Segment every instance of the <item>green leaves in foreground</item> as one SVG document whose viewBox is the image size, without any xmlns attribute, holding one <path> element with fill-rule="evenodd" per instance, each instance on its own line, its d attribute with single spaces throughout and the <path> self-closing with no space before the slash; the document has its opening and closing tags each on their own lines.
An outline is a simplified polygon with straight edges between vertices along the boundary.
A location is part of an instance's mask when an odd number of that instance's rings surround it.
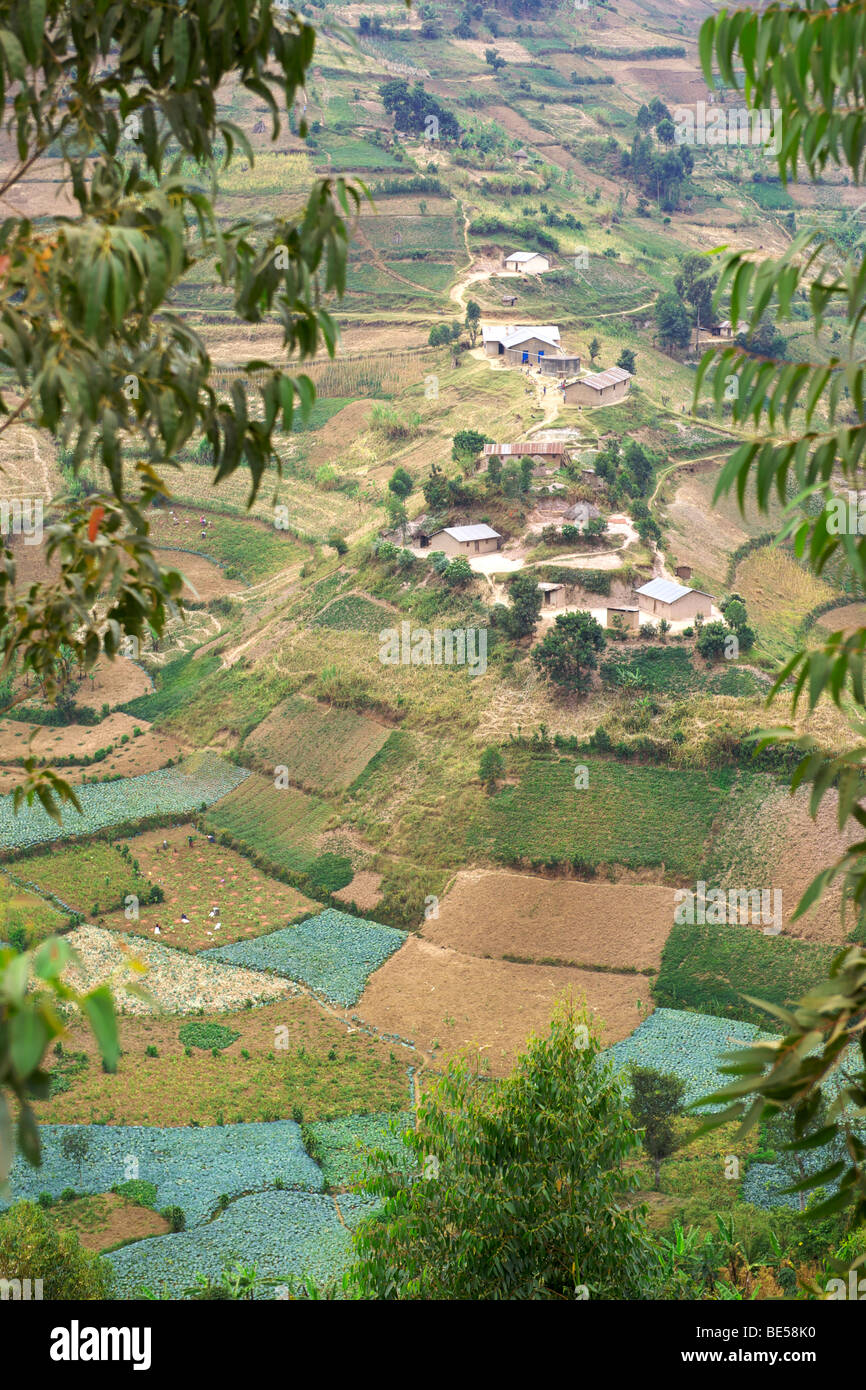
<svg viewBox="0 0 866 1390">
<path fill-rule="evenodd" d="M 227 88 L 267 105 L 274 140 L 313 59 L 316 31 L 296 13 L 268 0 L 132 0 L 119 6 L 103 0 L 0 0 L 0 111 L 15 140 L 19 159 L 0 184 L 3 196 L 47 156 L 72 212 L 35 221 L 15 213 L 12 198 L 0 226 L 0 434 L 13 423 L 50 433 L 58 447 L 67 494 L 53 499 L 46 520 L 46 578 L 25 586 L 18 581 L 14 549 L 4 547 L 0 562 L 0 679 L 16 670 L 34 674 L 49 700 L 58 694 L 58 654 L 66 646 L 83 669 L 120 650 L 124 635 L 142 642 L 176 614 L 182 579 L 176 571 L 161 568 L 148 535 L 151 504 L 171 496 L 171 477 L 183 452 L 206 441 L 216 483 L 240 469 L 248 472 L 251 502 L 267 477 L 280 475 L 277 437 L 310 409 L 316 394 L 311 379 L 291 366 L 321 351 L 334 355 L 338 330 L 327 301 L 344 291 L 349 226 L 359 209 L 364 190 L 341 177 L 313 181 L 305 204 L 287 216 L 257 210 L 256 216 L 231 223 L 218 208 L 220 171 L 239 155 L 252 164 L 254 154 L 243 131 L 222 115 L 216 93 Z M 267 361 L 250 361 L 222 395 L 211 384 L 211 361 L 203 339 L 172 306 L 191 273 L 219 287 L 238 323 L 278 325 L 282 348 Z M 61 787 L 36 767 L 25 772 L 25 784 L 54 815 Z"/>
<path fill-rule="evenodd" d="M 0 950 L 0 1188 L 7 1182 L 15 1147 L 16 1127 L 9 1095 L 18 1103 L 17 1142 L 29 1163 L 40 1163 L 40 1134 L 30 1102 L 48 1097 L 51 1077 L 41 1064 L 51 1043 L 66 1031 L 59 1005 L 79 1007 L 91 1025 L 107 1071 L 114 1071 L 120 1055 L 113 998 L 109 987 L 102 985 L 81 996 L 59 978 L 76 957 L 65 938 L 51 938 L 32 950 L 19 953 L 10 948 Z"/>
<path fill-rule="evenodd" d="M 840 953 L 831 966 L 829 978 L 805 995 L 795 1007 L 785 1008 L 750 998 L 786 1030 L 784 1035 L 730 1054 L 722 1072 L 738 1079 L 695 1104 L 701 1106 L 712 1104 L 724 1106 L 702 1125 L 701 1133 L 739 1118 L 742 1136 L 762 1119 L 769 1119 L 784 1110 L 793 1113 L 793 1140 L 790 1147 L 798 1152 L 826 1148 L 822 1166 L 787 1190 L 794 1192 L 833 1187 L 832 1195 L 809 1211 L 814 1219 L 849 1208 L 853 1226 L 866 1220 L 866 1146 L 862 1137 L 866 1104 L 866 955 L 855 946 Z M 846 1052 L 853 1043 L 854 1059 Z M 832 1076 L 832 1086 L 822 1089 Z M 866 1262 L 865 1254 L 856 1263 Z"/>
</svg>

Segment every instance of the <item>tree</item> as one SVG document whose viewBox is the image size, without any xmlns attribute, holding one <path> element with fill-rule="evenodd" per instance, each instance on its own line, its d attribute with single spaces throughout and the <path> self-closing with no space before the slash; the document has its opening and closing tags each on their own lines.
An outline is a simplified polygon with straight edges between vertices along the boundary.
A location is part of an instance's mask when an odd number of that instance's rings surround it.
<svg viewBox="0 0 866 1390">
<path fill-rule="evenodd" d="M 434 347 L 444 345 L 450 342 L 452 338 L 452 334 L 450 328 L 444 324 L 437 324 L 432 327 L 428 336 L 428 345 Z"/>
<path fill-rule="evenodd" d="M 87 1158 L 90 1148 L 90 1140 L 84 1126 L 76 1126 L 65 1131 L 61 1139 L 61 1150 L 66 1160 L 77 1163 L 79 1182 L 81 1179 L 83 1162 Z"/>
<path fill-rule="evenodd" d="M 675 139 L 676 129 L 671 119 L 663 119 L 656 125 L 656 135 L 660 142 L 669 146 L 673 145 Z"/>
<path fill-rule="evenodd" d="M 440 512 L 446 509 L 450 502 L 450 493 L 447 479 L 440 470 L 431 467 L 431 473 L 422 485 L 422 490 L 428 506 L 435 512 Z"/>
<path fill-rule="evenodd" d="M 503 756 L 499 748 L 495 746 L 488 746 L 483 750 L 479 764 L 479 775 L 489 794 L 495 790 L 498 779 L 502 777 L 505 765 Z"/>
<path fill-rule="evenodd" d="M 453 588 L 464 588 L 474 577 L 474 573 L 467 559 L 462 556 L 456 556 L 449 564 L 444 576 L 446 583 Z"/>
<path fill-rule="evenodd" d="M 532 652 L 533 663 L 548 679 L 568 692 L 585 693 L 590 687 L 590 673 L 597 668 L 597 655 L 605 646 L 605 631 L 588 612 L 580 611 L 557 615 L 554 626 L 545 635 L 541 643 Z"/>
<path fill-rule="evenodd" d="M 773 322 L 769 315 L 761 315 L 760 320 L 745 333 L 738 334 L 735 341 L 747 354 L 779 360 L 785 359 L 787 352 L 787 340 Z"/>
<path fill-rule="evenodd" d="M 636 356 L 634 351 L 628 348 L 623 348 L 617 360 L 616 365 L 629 372 L 633 375 L 636 373 Z"/>
<path fill-rule="evenodd" d="M 601 344 L 597 337 L 593 337 L 589 345 L 589 352 L 591 360 L 594 362 L 601 352 Z"/>
<path fill-rule="evenodd" d="M 405 541 L 406 530 L 408 523 L 408 516 L 405 505 L 397 495 L 389 492 L 385 504 L 391 530 L 399 529 L 401 533 L 401 540 Z"/>
<path fill-rule="evenodd" d="M 474 348 L 479 331 L 481 311 L 480 307 L 476 301 L 470 300 L 467 305 L 465 316 L 465 324 L 470 336 L 470 343 Z"/>
<path fill-rule="evenodd" d="M 532 458 L 524 456 L 519 460 L 520 482 L 520 490 L 525 493 L 529 491 L 532 481 L 534 470 L 534 464 Z"/>
<path fill-rule="evenodd" d="M 410 496 L 414 488 L 414 480 L 405 468 L 398 466 L 390 478 L 388 484 L 389 491 L 403 502 Z"/>
<path fill-rule="evenodd" d="M 695 644 L 697 653 L 708 662 L 718 660 L 724 657 L 731 634 L 725 623 L 720 621 L 712 621 L 702 625 Z"/>
<path fill-rule="evenodd" d="M 505 629 L 511 638 L 519 640 L 533 635 L 540 615 L 542 604 L 542 593 L 538 586 L 538 581 L 530 573 L 518 573 L 512 579 L 508 590 L 510 601 L 504 620 Z"/>
<path fill-rule="evenodd" d="M 828 529 L 826 507 L 836 487 L 859 488 L 866 427 L 861 409 L 852 420 L 843 394 L 846 386 L 861 401 L 866 367 L 860 353 L 808 363 L 761 360 L 738 344 L 705 354 L 697 372 L 696 399 L 712 368 L 714 398 L 721 403 L 726 375 L 737 374 L 740 389 L 730 405 L 735 425 L 753 435 L 734 450 L 717 483 L 719 493 L 737 489 L 743 508 L 753 488 L 759 510 L 767 512 L 777 493 L 810 489 L 826 508 L 807 510 L 791 527 L 795 553 L 819 575 L 832 561 L 835 582 L 848 581 L 861 593 L 866 574 L 866 537 L 834 534 Z M 827 1142 L 844 1139 L 845 1155 L 838 1163 L 822 1164 L 808 1181 L 831 1189 L 810 1212 L 812 1219 L 844 1211 L 853 1229 L 866 1219 L 866 1164 L 859 1116 L 866 1101 L 866 1067 L 860 1045 L 866 996 L 866 950 L 852 943 L 836 955 L 827 977 L 787 1010 L 764 1006 L 784 1035 L 734 1055 L 727 1069 L 735 1078 L 712 1099 L 724 1108 L 704 1126 L 741 1118 L 741 1132 L 781 1114 L 794 1117 L 797 1148 L 808 1149 L 823 1099 L 830 1101 L 827 1122 L 817 1133 Z M 746 91 L 751 109 L 779 108 L 784 113 L 785 133 L 776 154 L 780 179 L 799 178 L 802 165 L 813 179 L 839 166 L 859 185 L 866 169 L 866 149 L 854 134 L 863 121 L 858 58 L 866 38 L 866 12 L 861 4 L 844 9 L 812 7 L 725 12 L 706 21 L 701 32 L 701 58 L 708 79 L 715 58 L 724 81 Z M 862 249 L 844 256 L 822 230 L 801 231 L 780 256 L 755 263 L 738 251 L 725 258 L 718 294 L 730 293 L 730 317 L 756 335 L 769 305 L 778 320 L 790 317 L 793 305 L 807 295 L 817 336 L 829 305 L 843 309 L 845 336 L 854 344 L 866 302 Z M 807 731 L 795 739 L 803 754 L 795 773 L 796 785 L 811 787 L 810 811 L 816 817 L 825 796 L 832 792 L 841 834 L 855 841 L 808 886 L 794 914 L 798 918 L 839 879 L 844 903 L 853 911 L 860 941 L 866 904 L 866 861 L 860 828 L 864 824 L 863 741 L 833 754 L 811 744 Z M 778 674 L 772 694 L 785 685 L 792 693 L 792 714 L 804 706 L 808 714 L 826 697 L 862 721 L 865 629 L 829 634 L 793 654 Z M 819 69 L 800 61 L 806 45 L 823 58 Z M 773 46 L 773 63 L 762 60 L 769 40 Z M 775 436 L 780 400 L 782 437 Z M 863 1263 L 863 1254 L 851 1254 L 854 1265 Z"/>
<path fill-rule="evenodd" d="M 355 1237 L 356 1259 L 347 1276 L 348 1289 L 364 1299 L 461 1300 L 616 1299 L 647 1298 L 653 1287 L 655 1262 L 645 1222 L 645 1209 L 628 1201 L 635 1179 L 626 1162 L 638 1145 L 621 1086 L 602 1056 L 587 1016 L 565 1003 L 557 1007 L 547 1037 L 534 1037 L 506 1079 L 480 1079 L 464 1058 L 449 1062 L 443 1077 L 423 1089 L 414 1127 L 403 1130 L 403 1163 L 384 1151 L 370 1158 L 362 1190 L 382 1204 L 380 1214 L 363 1222 Z"/>
<path fill-rule="evenodd" d="M 487 467 L 487 474 L 492 486 L 498 486 L 501 478 L 502 470 L 502 463 L 500 458 L 496 455 L 492 455 L 488 458 Z"/>
<path fill-rule="evenodd" d="M 647 132 L 653 127 L 653 117 L 648 105 L 644 103 L 639 108 L 636 118 L 637 129 L 642 132 Z"/>
<path fill-rule="evenodd" d="M 476 430 L 469 428 L 458 431 L 452 439 L 452 458 L 458 460 L 467 456 L 474 458 L 480 453 L 488 439 L 486 435 Z"/>
<path fill-rule="evenodd" d="M 623 460 L 629 476 L 630 489 L 635 496 L 644 496 L 648 490 L 654 475 L 654 462 L 652 454 L 634 440 L 629 440 L 624 451 Z"/>
<path fill-rule="evenodd" d="M 0 316 L 6 379 L 0 400 L 1 430 L 18 421 L 49 433 L 70 452 L 76 476 L 87 464 L 98 480 L 93 496 L 72 502 L 47 530 L 46 555 L 53 574 L 13 600 L 14 559 L 8 550 L 0 567 L 0 656 L 43 679 L 50 699 L 56 693 L 52 660 L 65 642 L 88 669 L 102 653 L 113 658 L 126 634 L 143 640 L 150 629 L 160 635 L 182 589 L 179 571 L 160 567 L 149 540 L 148 509 L 154 500 L 171 496 L 170 472 L 185 449 L 208 439 L 218 482 L 241 467 L 248 475 L 251 501 L 276 458 L 274 435 L 291 428 L 297 404 L 308 409 L 315 395 L 311 379 L 260 363 L 224 397 L 211 389 L 211 359 L 199 334 L 174 309 L 179 284 L 202 266 L 228 290 L 238 320 L 254 325 L 271 316 L 279 322 L 285 356 L 334 352 L 337 329 L 322 299 L 345 284 L 348 221 L 362 194 L 342 177 L 318 180 L 299 212 L 271 217 L 260 208 L 254 223 L 229 223 L 217 214 L 209 181 L 237 155 L 254 162 L 247 136 L 218 108 L 214 93 L 225 83 L 268 104 L 275 138 L 280 128 L 280 104 L 290 111 L 313 56 L 316 30 L 295 13 L 261 0 L 227 0 L 216 19 L 212 0 L 107 6 L 84 0 L 41 0 L 37 5 L 7 6 L 0 57 L 0 102 L 17 141 L 17 162 L 2 185 L 5 196 L 46 156 L 73 204 L 63 218 L 31 220 L 7 209 L 0 231 Z M 37 791 L 53 812 L 73 796 L 68 786 L 33 766 L 16 792 L 18 800 Z"/>
<path fill-rule="evenodd" d="M 708 328 L 713 321 L 713 295 L 718 279 L 718 274 L 712 270 L 705 256 L 697 254 L 690 254 L 683 259 L 680 270 L 673 280 L 678 296 L 693 307 L 698 324 Z"/>
<path fill-rule="evenodd" d="M 632 1087 L 631 1112 L 637 1127 L 642 1130 L 644 1147 L 654 1166 L 654 1190 L 659 1191 L 661 1162 L 674 1152 L 676 1144 L 672 1120 L 680 1111 L 685 1085 L 676 1075 L 663 1073 L 653 1068 L 631 1067 L 630 1076 Z"/>
<path fill-rule="evenodd" d="M 506 65 L 506 60 L 500 56 L 496 49 L 486 47 L 484 55 L 486 63 L 493 68 L 494 72 L 498 71 Z"/>
<path fill-rule="evenodd" d="M 11 1280 L 19 1279 L 42 1280 L 42 1298 L 53 1301 L 85 1301 L 104 1300 L 111 1297 L 113 1270 L 108 1261 L 82 1248 L 77 1235 L 70 1231 L 60 1232 L 52 1219 L 40 1206 L 28 1201 L 18 1201 L 0 1217 L 0 1278 Z"/>
<path fill-rule="evenodd" d="M 660 339 L 664 346 L 683 348 L 689 344 L 691 337 L 691 326 L 687 311 L 680 297 L 674 290 L 659 293 L 657 298 L 654 311 Z"/>
</svg>

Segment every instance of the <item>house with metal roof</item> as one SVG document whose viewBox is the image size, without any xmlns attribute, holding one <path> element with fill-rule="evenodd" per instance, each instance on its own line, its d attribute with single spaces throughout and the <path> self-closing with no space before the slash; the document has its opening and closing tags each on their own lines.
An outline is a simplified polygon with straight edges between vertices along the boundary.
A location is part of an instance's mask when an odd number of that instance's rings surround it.
<svg viewBox="0 0 866 1390">
<path fill-rule="evenodd" d="M 535 363 L 546 354 L 558 355 L 560 347 L 560 331 L 556 325 L 507 325 L 482 326 L 482 344 L 487 357 L 505 356 L 509 364 Z"/>
<path fill-rule="evenodd" d="M 664 618 L 671 622 L 689 622 L 699 615 L 704 618 L 710 618 L 714 600 L 712 596 L 704 592 L 664 578 L 656 578 L 635 589 L 640 611 L 658 618 Z"/>
<path fill-rule="evenodd" d="M 550 266 L 549 259 L 540 253 L 524 251 L 516 251 L 506 254 L 505 259 L 505 268 L 512 271 L 535 274 L 543 273 L 549 270 Z"/>
<path fill-rule="evenodd" d="M 501 549 L 502 536 L 488 525 L 482 523 L 443 528 L 429 537 L 429 545 L 431 549 L 441 551 L 450 557 L 461 555 L 468 557 Z"/>
<path fill-rule="evenodd" d="M 612 404 L 624 399 L 628 392 L 632 374 L 620 367 L 611 367 L 599 373 L 586 373 L 582 376 L 563 381 L 561 385 L 564 403 L 591 407 Z"/>
</svg>

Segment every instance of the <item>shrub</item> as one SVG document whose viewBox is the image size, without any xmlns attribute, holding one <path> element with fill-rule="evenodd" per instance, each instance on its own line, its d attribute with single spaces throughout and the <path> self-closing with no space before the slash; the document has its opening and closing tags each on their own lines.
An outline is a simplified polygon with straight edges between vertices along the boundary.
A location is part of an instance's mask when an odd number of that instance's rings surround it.
<svg viewBox="0 0 866 1390">
<path fill-rule="evenodd" d="M 218 1051 L 228 1047 L 239 1038 L 240 1033 L 217 1023 L 205 1023 L 196 1021 L 185 1024 L 179 1029 L 179 1041 L 188 1048 L 195 1047 L 205 1050 Z"/>
<path fill-rule="evenodd" d="M 24 1200 L 17 1203 L 0 1217 L 0 1277 L 8 1279 L 41 1279 L 43 1283 L 43 1299 L 56 1301 L 79 1300 L 93 1301 L 109 1298 L 111 1292 L 112 1270 L 105 1260 L 81 1248 L 77 1235 L 68 1231 L 60 1232 L 41 1206 Z"/>
<path fill-rule="evenodd" d="M 113 1193 L 120 1195 L 139 1206 L 150 1208 L 155 1206 L 157 1194 L 157 1187 L 154 1183 L 141 1179 L 131 1179 L 115 1185 L 110 1189 Z"/>
<path fill-rule="evenodd" d="M 183 1231 L 186 1226 L 186 1220 L 184 1211 L 180 1206 L 176 1205 L 165 1207 L 160 1213 L 168 1222 L 172 1233 L 178 1233 Z"/>
</svg>

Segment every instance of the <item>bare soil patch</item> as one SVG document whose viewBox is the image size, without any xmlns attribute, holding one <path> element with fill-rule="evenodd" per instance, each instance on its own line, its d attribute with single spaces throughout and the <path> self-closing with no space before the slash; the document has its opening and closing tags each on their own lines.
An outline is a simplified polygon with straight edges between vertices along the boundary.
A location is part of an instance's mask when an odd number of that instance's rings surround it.
<svg viewBox="0 0 866 1390">
<path fill-rule="evenodd" d="M 427 921 L 422 934 L 439 945 L 480 957 L 519 957 L 536 962 L 553 959 L 578 966 L 602 966 L 620 969 L 648 970 L 660 967 L 661 951 L 673 922 L 674 889 L 656 885 L 644 886 L 552 879 L 504 871 L 471 870 L 458 873 L 454 884 L 441 903 L 439 919 Z"/>
<path fill-rule="evenodd" d="M 170 1229 L 168 1221 L 155 1210 L 140 1206 L 117 1194 L 107 1193 L 90 1196 L 53 1208 L 50 1216 L 60 1230 L 74 1232 L 85 1249 L 97 1252 L 110 1249 L 121 1243 L 167 1233 Z"/>
<path fill-rule="evenodd" d="M 428 1053 L 438 1043 L 437 1055 L 449 1055 L 461 1048 L 480 1048 L 495 1075 L 506 1074 L 532 1032 L 546 1032 L 556 1000 L 567 994 L 585 998 L 606 1045 L 628 1036 L 642 1019 L 637 1003 L 648 999 L 647 981 L 640 976 L 548 966 L 516 964 L 466 955 L 411 935 L 398 952 L 372 975 L 357 1007 L 359 1017 L 379 1030 L 412 1040 Z"/>
<path fill-rule="evenodd" d="M 222 569 L 211 561 L 190 552 L 166 549 L 155 549 L 154 554 L 161 565 L 173 567 L 180 571 L 185 581 L 181 597 L 205 603 L 211 599 L 239 593 L 245 586 L 240 581 L 228 579 Z M 191 545 L 199 531 L 191 529 Z"/>
<path fill-rule="evenodd" d="M 123 776 L 133 776 L 160 768 L 181 755 L 182 747 L 176 739 L 153 730 L 147 723 L 116 710 L 97 725 L 71 725 L 58 728 L 10 721 L 0 723 L 0 764 L 31 754 L 39 759 L 51 761 L 74 756 L 76 763 L 65 765 L 65 775 L 75 780 L 77 774 L 85 771 L 89 775 L 110 773 Z M 84 765 L 84 759 L 111 745 L 114 751 L 96 765 Z M 12 786 L 21 779 L 21 769 L 9 768 Z M 141 730 L 140 736 L 133 735 L 135 727 Z M 120 744 L 125 736 L 129 742 Z"/>
<path fill-rule="evenodd" d="M 370 911 L 377 906 L 381 898 L 381 891 L 382 875 L 376 872 L 364 870 L 356 873 L 350 883 L 344 888 L 333 893 L 332 896 L 345 903 L 353 903 L 362 911 Z"/>
<path fill-rule="evenodd" d="M 817 620 L 820 626 L 830 631 L 841 631 L 847 636 L 866 625 L 866 603 L 852 603 L 835 608 L 821 615 Z"/>
</svg>

